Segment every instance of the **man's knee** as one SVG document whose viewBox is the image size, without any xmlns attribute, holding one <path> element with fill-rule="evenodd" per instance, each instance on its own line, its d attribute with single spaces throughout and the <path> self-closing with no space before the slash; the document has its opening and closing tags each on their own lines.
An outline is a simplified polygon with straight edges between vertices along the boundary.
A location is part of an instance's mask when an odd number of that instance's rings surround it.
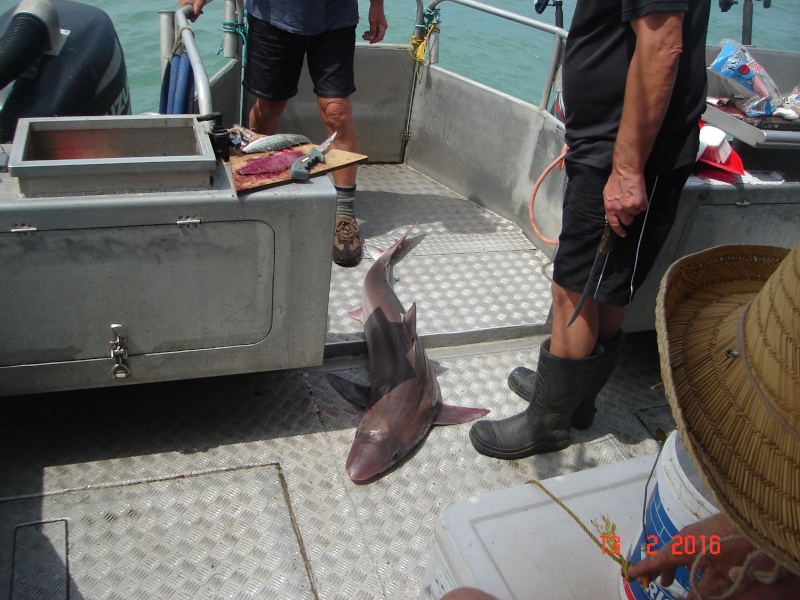
<svg viewBox="0 0 800 600">
<path fill-rule="evenodd" d="M 339 129 L 344 125 L 352 122 L 352 105 L 349 98 L 329 98 L 319 97 L 318 101 L 320 112 L 325 123 L 335 129 Z"/>
</svg>

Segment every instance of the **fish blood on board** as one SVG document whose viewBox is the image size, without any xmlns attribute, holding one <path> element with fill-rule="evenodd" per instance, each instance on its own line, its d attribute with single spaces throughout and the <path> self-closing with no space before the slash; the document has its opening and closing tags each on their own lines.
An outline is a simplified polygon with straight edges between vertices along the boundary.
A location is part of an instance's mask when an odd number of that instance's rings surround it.
<svg viewBox="0 0 800 600">
<path fill-rule="evenodd" d="M 292 150 L 283 150 L 283 151 L 264 157 L 252 160 L 243 167 L 235 171 L 240 175 L 276 175 L 288 171 L 294 162 L 299 158 L 305 155 L 303 152 Z"/>
</svg>

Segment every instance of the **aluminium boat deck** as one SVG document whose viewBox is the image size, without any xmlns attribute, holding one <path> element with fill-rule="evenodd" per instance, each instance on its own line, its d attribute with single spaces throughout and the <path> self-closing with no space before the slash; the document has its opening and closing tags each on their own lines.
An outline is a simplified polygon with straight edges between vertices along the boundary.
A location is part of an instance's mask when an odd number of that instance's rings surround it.
<svg viewBox="0 0 800 600">
<path fill-rule="evenodd" d="M 477 454 L 468 439 L 469 424 L 436 428 L 408 458 L 376 481 L 358 486 L 348 479 L 343 466 L 360 414 L 331 388 L 323 374 L 332 370 L 365 383 L 369 380 L 361 326 L 345 314 L 360 302 L 361 282 L 372 261 L 367 255 L 359 267 L 346 269 L 333 265 L 325 362 L 322 367 L 40 395 L 6 399 L 0 435 L 0 596 L 9 598 L 134 599 L 138 598 L 401 599 L 420 597 L 433 536 L 433 525 L 443 507 L 460 498 L 657 452 L 656 431 L 675 427 L 661 388 L 651 389 L 660 379 L 654 333 L 631 334 L 619 367 L 599 399 L 599 411 L 592 429 L 573 433 L 574 445 L 563 451 L 516 461 L 500 461 Z M 506 387 L 506 376 L 515 365 L 535 365 L 538 345 L 548 333 L 550 261 L 511 222 L 485 210 L 404 165 L 371 165 L 360 168 L 356 208 L 364 240 L 384 248 L 415 223 L 425 239 L 395 267 L 395 289 L 405 308 L 417 301 L 419 333 L 435 367 L 445 403 L 490 408 L 493 420 L 517 413 L 526 405 Z"/>
</svg>

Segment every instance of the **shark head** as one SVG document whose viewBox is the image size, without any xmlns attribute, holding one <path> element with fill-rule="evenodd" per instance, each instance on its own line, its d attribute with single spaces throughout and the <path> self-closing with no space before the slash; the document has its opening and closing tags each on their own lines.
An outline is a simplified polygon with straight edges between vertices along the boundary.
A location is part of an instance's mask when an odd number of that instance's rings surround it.
<svg viewBox="0 0 800 600">
<path fill-rule="evenodd" d="M 366 410 L 358 426 L 345 466 L 347 473 L 353 481 L 362 482 L 372 478 L 393 466 L 405 457 L 430 430 L 440 405 L 433 402 L 423 382 L 416 378 L 409 378 L 386 391 L 384 395 Z"/>
<path fill-rule="evenodd" d="M 355 438 L 346 461 L 345 469 L 353 482 L 361 482 L 371 479 L 382 472 L 401 459 L 407 452 L 391 433 L 388 422 L 382 418 L 366 424 L 362 421 L 356 432 Z"/>
</svg>

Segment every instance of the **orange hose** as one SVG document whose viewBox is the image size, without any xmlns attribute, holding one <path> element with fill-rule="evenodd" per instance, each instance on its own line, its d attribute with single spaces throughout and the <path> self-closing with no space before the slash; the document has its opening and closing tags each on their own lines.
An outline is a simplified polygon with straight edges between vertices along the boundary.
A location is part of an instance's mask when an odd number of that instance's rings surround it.
<svg viewBox="0 0 800 600">
<path fill-rule="evenodd" d="M 557 158 L 551 163 L 546 168 L 536 181 L 532 190 L 529 202 L 529 219 L 533 230 L 536 236 L 544 243 L 552 245 L 558 245 L 560 241 L 550 239 L 544 236 L 538 228 L 535 220 L 534 211 L 535 198 L 539 188 L 547 175 L 554 167 L 558 166 L 560 170 L 563 166 L 563 161 L 568 150 L 568 146 L 564 144 L 564 148 Z"/>
</svg>

